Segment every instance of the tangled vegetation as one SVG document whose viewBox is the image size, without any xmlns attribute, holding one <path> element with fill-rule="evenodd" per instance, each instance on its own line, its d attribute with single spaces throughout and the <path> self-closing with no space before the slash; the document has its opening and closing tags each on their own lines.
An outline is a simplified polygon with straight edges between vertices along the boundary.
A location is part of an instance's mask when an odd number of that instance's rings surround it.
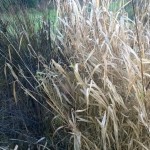
<svg viewBox="0 0 150 150">
<path fill-rule="evenodd" d="M 23 149 L 74 150 L 150 150 L 150 71 L 149 67 L 150 61 L 150 36 L 149 23 L 150 5 L 148 1 L 144 1 L 139 13 L 134 1 L 128 2 L 123 4 L 122 8 L 111 12 L 110 8 L 111 2 L 109 1 L 98 4 L 93 2 L 85 3 L 82 7 L 78 0 L 73 0 L 69 2 L 57 1 L 56 19 L 52 22 L 50 17 L 42 17 L 38 24 L 36 20 L 29 16 L 27 11 L 23 10 L 23 18 L 17 17 L 13 18 L 14 24 L 10 24 L 8 29 L 4 19 L 1 20 L 0 45 L 0 69 L 1 74 L 0 81 L 0 95 L 1 99 L 0 108 L 0 149 Z M 133 18 L 129 17 L 125 9 L 128 3 L 132 6 Z"/>
</svg>

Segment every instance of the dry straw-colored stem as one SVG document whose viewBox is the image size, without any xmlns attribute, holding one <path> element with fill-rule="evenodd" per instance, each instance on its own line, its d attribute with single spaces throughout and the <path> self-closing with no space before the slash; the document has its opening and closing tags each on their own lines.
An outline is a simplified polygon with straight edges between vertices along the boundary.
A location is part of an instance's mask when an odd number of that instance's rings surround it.
<svg viewBox="0 0 150 150">
<path fill-rule="evenodd" d="M 134 0 L 132 0 L 132 4 L 134 15 L 135 21 L 135 25 L 137 38 L 138 46 L 140 54 L 140 58 L 141 70 L 141 78 L 142 82 L 143 94 L 145 98 L 145 92 L 144 79 L 143 66 L 143 62 L 142 57 L 143 59 L 143 53 L 141 47 L 139 35 L 138 24 L 136 13 L 135 7 Z"/>
</svg>

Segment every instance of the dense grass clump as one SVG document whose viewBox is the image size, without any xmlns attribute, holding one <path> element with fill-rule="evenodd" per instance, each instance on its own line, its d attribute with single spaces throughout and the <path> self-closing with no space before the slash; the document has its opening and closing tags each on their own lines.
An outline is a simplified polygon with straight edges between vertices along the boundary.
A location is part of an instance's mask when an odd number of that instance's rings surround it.
<svg viewBox="0 0 150 150">
<path fill-rule="evenodd" d="M 66 1 L 60 3 L 57 0 L 57 22 L 54 30 L 52 30 L 51 21 L 48 19 L 40 21 L 39 27 L 35 29 L 34 21 L 25 15 L 24 19 L 14 19 L 18 24 L 17 28 L 11 26 L 15 31 L 13 36 L 9 29 L 5 34 L 2 30 L 0 37 L 1 42 L 0 46 L 1 58 L 1 69 L 4 73 L 1 77 L 2 100 L 1 109 L 2 112 L 0 116 L 1 120 L 0 124 L 2 127 L 0 130 L 1 134 L 0 138 L 4 146 L 9 145 L 14 148 L 15 146 L 24 149 L 30 148 L 43 149 L 52 149 L 99 150 L 131 150 L 135 149 L 150 150 L 150 101 L 149 97 L 150 93 L 150 72 L 149 68 L 150 58 L 150 45 L 149 17 L 149 10 L 142 11 L 146 13 L 138 14 L 134 3 L 132 5 L 134 20 L 131 20 L 125 12 L 121 9 L 116 12 L 110 12 L 110 3 L 103 3 L 99 4 L 94 2 L 86 3 L 81 6 L 79 0 L 73 0 L 67 3 Z M 10 131 L 6 130 L 8 128 L 12 129 Z"/>
<path fill-rule="evenodd" d="M 51 69 L 44 70 L 44 77 L 41 77 L 41 87 L 47 96 L 47 103 L 55 110 L 57 118 L 63 121 L 56 131 L 59 133 L 61 129 L 69 128 L 71 134 L 70 143 L 76 150 L 81 149 L 98 149 L 110 150 L 115 149 L 119 150 L 126 149 L 150 149 L 150 139 L 149 134 L 150 130 L 149 117 L 149 107 L 150 105 L 149 98 L 149 30 L 148 21 L 144 26 L 139 17 L 135 22 L 122 14 L 118 21 L 117 16 L 116 15 L 103 8 L 97 8 L 97 5 L 91 4 L 91 12 L 87 12 L 86 6 L 80 7 L 78 2 L 73 1 L 72 4 L 65 3 L 62 5 L 58 5 L 59 13 L 61 14 L 59 24 L 60 31 L 57 37 L 57 42 L 61 45 L 60 49 L 70 62 L 70 67 L 67 69 L 56 62 L 52 61 Z M 51 94 L 56 92 L 55 97 Z M 67 12 L 62 10 L 69 10 Z"/>
</svg>

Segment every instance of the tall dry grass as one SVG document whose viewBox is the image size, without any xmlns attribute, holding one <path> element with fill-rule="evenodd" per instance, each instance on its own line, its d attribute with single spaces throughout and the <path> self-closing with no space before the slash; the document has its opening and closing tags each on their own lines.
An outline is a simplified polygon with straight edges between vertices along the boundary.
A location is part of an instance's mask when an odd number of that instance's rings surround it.
<svg viewBox="0 0 150 150">
<path fill-rule="evenodd" d="M 137 17 L 135 22 L 130 20 L 125 14 L 114 14 L 108 11 L 108 4 L 103 3 L 103 7 L 98 7 L 94 3 L 90 3 L 90 9 L 87 8 L 87 5 L 80 6 L 79 1 L 73 0 L 69 3 L 65 2 L 63 4 L 58 2 L 59 24 L 58 22 L 59 30 L 56 39 L 56 43 L 59 47 L 60 50 L 70 63 L 70 66 L 66 66 L 61 62 L 52 61 L 51 67 L 45 65 L 45 69 L 39 79 L 41 83 L 40 89 L 41 87 L 47 96 L 46 100 L 49 105 L 54 111 L 56 116 L 53 121 L 57 123 L 59 119 L 60 121 L 55 133 L 61 133 L 61 130 L 70 134 L 70 141 L 69 148 L 77 150 L 81 149 L 106 150 L 134 150 L 132 149 L 146 150 L 150 150 L 150 98 L 149 100 L 150 92 L 149 88 L 150 78 L 150 72 L 149 68 L 150 58 L 149 44 L 150 36 L 148 21 L 145 24 Z"/>
<path fill-rule="evenodd" d="M 34 88 L 42 94 L 40 101 L 46 102 L 55 117 L 51 121 L 51 125 L 55 131 L 53 133 L 53 146 L 63 141 L 68 147 L 63 149 L 86 150 L 149 150 L 150 148 L 150 98 L 150 71 L 149 66 L 150 62 L 149 39 L 150 41 L 149 23 L 148 19 L 144 24 L 139 16 L 135 21 L 130 20 L 125 13 L 120 12 L 114 13 L 108 11 L 109 1 L 106 3 L 102 2 L 100 8 L 95 2 L 86 3 L 81 6 L 78 0 L 74 0 L 67 2 L 57 1 L 58 27 L 57 34 L 52 41 L 56 49 L 58 48 L 61 56 L 66 59 L 52 60 L 50 64 L 46 62 L 44 58 L 37 56 L 39 68 L 36 72 L 36 77 L 32 76 L 38 85 Z M 26 87 L 24 87 L 24 83 L 20 81 L 10 64 L 6 63 L 14 78 L 19 84 L 26 94 L 36 101 L 38 100 L 34 95 L 34 93 Z M 54 142 L 56 136 L 61 137 L 61 141 L 57 143 Z M 23 72 L 20 72 L 21 77 L 28 81 L 28 79 Z"/>
</svg>

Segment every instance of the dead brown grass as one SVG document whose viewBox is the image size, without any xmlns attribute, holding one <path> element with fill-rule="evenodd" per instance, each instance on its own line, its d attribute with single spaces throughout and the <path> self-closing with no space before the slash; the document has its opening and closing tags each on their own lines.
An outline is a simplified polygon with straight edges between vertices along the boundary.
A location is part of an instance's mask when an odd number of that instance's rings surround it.
<svg viewBox="0 0 150 150">
<path fill-rule="evenodd" d="M 137 22 L 134 22 L 129 19 L 123 14 L 119 17 L 120 13 L 114 14 L 108 11 L 108 7 L 109 3 L 103 3 L 101 7 L 93 3 L 90 4 L 90 9 L 85 5 L 81 7 L 78 0 L 73 0 L 68 3 L 64 2 L 64 4 L 58 2 L 57 6 L 59 18 L 58 24 L 59 30 L 55 39 L 55 42 L 66 59 L 70 64 L 70 66 L 63 65 L 63 62 L 57 62 L 53 60 L 50 66 L 42 62 L 41 63 L 45 69 L 41 71 L 37 72 L 37 82 L 39 83 L 39 87 L 44 93 L 44 99 L 54 112 L 55 116 L 52 122 L 56 128 L 54 135 L 57 133 L 61 134 L 60 130 L 62 129 L 70 135 L 70 140 L 68 145 L 68 149 L 81 150 L 139 150 L 150 150 L 150 101 L 149 97 L 150 93 L 149 85 L 150 81 L 150 71 L 149 67 L 150 61 L 150 54 L 149 47 L 150 35 L 148 22 L 144 25 L 140 18 L 137 18 Z M 28 90 L 26 90 L 27 94 L 36 100 Z M 13 71 L 11 70 L 16 80 L 18 79 Z M 10 69 L 12 68 L 8 65 Z"/>
<path fill-rule="evenodd" d="M 148 66 L 150 62 L 149 51 L 149 45 L 150 35 L 147 24 L 144 26 L 137 17 L 138 24 L 131 22 L 128 18 L 122 15 L 119 20 L 116 15 L 109 12 L 106 7 L 98 8 L 97 5 L 91 4 L 91 11 L 87 12 L 87 6 L 80 7 L 78 0 L 73 2 L 58 5 L 58 11 L 60 15 L 59 24 L 59 33 L 56 38 L 58 42 L 61 46 L 61 50 L 66 57 L 70 59 L 70 71 L 64 69 L 60 64 L 53 61 L 50 69 L 45 72 L 45 76 L 41 81 L 41 86 L 47 95 L 47 102 L 54 110 L 59 117 L 63 120 L 63 128 L 69 128 L 73 145 L 75 150 L 83 149 L 104 150 L 110 150 L 114 149 L 119 150 L 131 150 L 135 149 L 150 150 L 150 121 L 149 114 L 150 116 L 149 83 L 150 71 Z M 142 81 L 141 72 L 143 75 L 143 84 Z M 138 35 L 139 41 L 137 38 L 137 31 Z M 51 94 L 55 92 L 55 96 Z M 141 65 L 143 68 L 141 71 Z"/>
</svg>

